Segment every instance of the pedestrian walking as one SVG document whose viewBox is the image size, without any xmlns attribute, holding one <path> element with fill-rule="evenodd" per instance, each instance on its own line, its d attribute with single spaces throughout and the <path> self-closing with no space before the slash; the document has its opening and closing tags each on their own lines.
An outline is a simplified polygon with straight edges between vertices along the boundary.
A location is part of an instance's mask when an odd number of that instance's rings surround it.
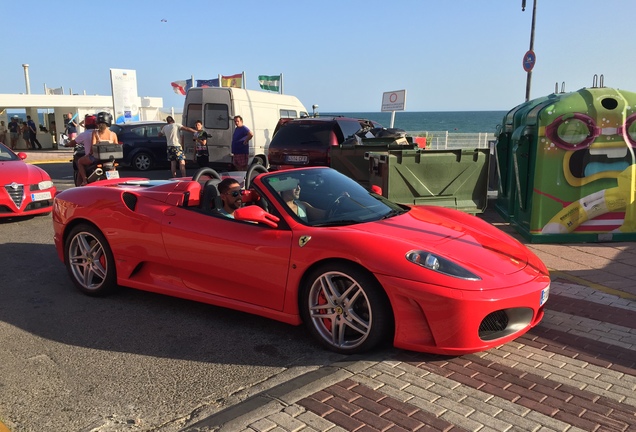
<svg viewBox="0 0 636 432">
<path fill-rule="evenodd" d="M 29 131 L 29 140 L 32 148 L 35 149 L 37 144 L 38 149 L 42 149 L 42 145 L 40 143 L 37 138 L 37 130 L 35 122 L 31 119 L 31 116 L 27 116 L 27 124 Z"/>
</svg>

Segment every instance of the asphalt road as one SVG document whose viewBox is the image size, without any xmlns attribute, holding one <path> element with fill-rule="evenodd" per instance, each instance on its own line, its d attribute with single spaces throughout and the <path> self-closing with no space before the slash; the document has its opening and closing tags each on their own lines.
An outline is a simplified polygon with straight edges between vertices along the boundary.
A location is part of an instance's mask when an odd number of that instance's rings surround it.
<svg viewBox="0 0 636 432">
<path fill-rule="evenodd" d="M 73 285 L 56 253 L 50 215 L 12 220 L 0 220 L 0 259 L 2 271 L 0 315 L 0 420 L 13 431 L 71 430 L 76 431 L 144 430 L 173 431 L 297 375 L 342 360 L 342 356 L 325 351 L 314 343 L 304 329 L 229 310 L 125 288 L 107 298 L 91 298 L 80 293 Z M 52 177 L 59 190 L 71 187 L 72 172 L 69 162 L 41 165 Z M 151 171 L 149 178 L 167 178 L 168 170 Z M 135 172 L 122 171 L 122 175 L 135 175 Z"/>
</svg>

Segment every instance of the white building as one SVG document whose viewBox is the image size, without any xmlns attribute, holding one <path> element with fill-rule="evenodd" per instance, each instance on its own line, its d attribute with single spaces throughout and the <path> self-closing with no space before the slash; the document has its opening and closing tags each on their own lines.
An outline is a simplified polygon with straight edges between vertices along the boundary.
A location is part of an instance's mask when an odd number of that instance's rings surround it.
<svg viewBox="0 0 636 432">
<path fill-rule="evenodd" d="M 67 113 L 77 114 L 77 124 L 81 121 L 86 114 L 94 114 L 100 111 L 114 112 L 112 96 L 84 95 L 16 94 L 0 94 L 0 120 L 5 121 L 5 127 L 10 120 L 8 111 L 17 110 L 24 110 L 38 125 L 41 121 L 37 112 L 46 110 L 43 127 L 48 131 L 43 133 L 38 127 L 37 138 L 45 149 L 56 148 L 56 139 L 64 129 L 64 120 Z M 161 111 L 163 104 L 163 99 L 159 97 L 138 97 L 139 120 L 162 120 L 166 117 Z M 22 150 L 28 148 L 21 136 L 17 148 Z M 53 120 L 57 130 L 56 137 L 51 133 Z M 7 134 L 7 145 L 9 145 L 9 134 Z"/>
</svg>

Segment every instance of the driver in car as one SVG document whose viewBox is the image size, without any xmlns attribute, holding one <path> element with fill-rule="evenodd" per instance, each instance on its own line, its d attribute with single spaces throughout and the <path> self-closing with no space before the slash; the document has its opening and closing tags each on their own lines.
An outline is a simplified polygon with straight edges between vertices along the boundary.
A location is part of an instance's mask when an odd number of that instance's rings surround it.
<svg viewBox="0 0 636 432">
<path fill-rule="evenodd" d="M 219 183 L 217 187 L 224 206 L 219 211 L 219 213 L 229 218 L 234 218 L 234 211 L 238 209 L 242 206 L 242 199 L 241 188 L 239 182 L 232 178 L 226 178 Z"/>
</svg>

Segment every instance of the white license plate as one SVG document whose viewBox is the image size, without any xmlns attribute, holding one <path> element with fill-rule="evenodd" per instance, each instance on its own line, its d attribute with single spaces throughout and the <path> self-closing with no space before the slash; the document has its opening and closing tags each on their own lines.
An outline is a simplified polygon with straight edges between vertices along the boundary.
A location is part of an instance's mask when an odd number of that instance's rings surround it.
<svg viewBox="0 0 636 432">
<path fill-rule="evenodd" d="M 293 162 L 306 163 L 308 160 L 307 156 L 287 155 L 286 158 L 286 162 Z"/>
<path fill-rule="evenodd" d="M 550 287 L 548 285 L 548 287 L 544 289 L 541 291 L 540 306 L 542 306 L 547 300 L 549 296 Z"/>
<path fill-rule="evenodd" d="M 31 196 L 31 200 L 34 201 L 48 200 L 52 198 L 51 192 L 42 192 L 38 193 L 32 193 Z"/>
<path fill-rule="evenodd" d="M 107 171 L 105 172 L 107 180 L 108 179 L 120 179 L 119 172 L 115 170 L 112 171 Z"/>
</svg>

